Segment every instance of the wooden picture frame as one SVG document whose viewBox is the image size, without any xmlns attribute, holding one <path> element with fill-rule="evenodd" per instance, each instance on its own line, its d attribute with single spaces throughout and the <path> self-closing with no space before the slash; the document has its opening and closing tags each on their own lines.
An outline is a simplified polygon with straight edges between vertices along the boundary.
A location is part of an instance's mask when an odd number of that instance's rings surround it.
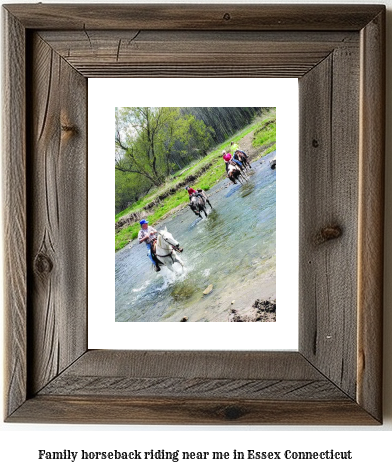
<svg viewBox="0 0 392 474">
<path fill-rule="evenodd" d="M 5 315 L 6 319 L 5 420 L 10 422 L 61 423 L 369 425 L 382 423 L 382 329 L 384 145 L 385 121 L 385 6 L 378 5 L 79 5 L 20 4 L 3 6 L 4 34 L 4 141 Z M 217 77 L 299 77 L 300 100 L 300 239 L 299 352 L 195 352 L 87 350 L 87 77 Z"/>
</svg>

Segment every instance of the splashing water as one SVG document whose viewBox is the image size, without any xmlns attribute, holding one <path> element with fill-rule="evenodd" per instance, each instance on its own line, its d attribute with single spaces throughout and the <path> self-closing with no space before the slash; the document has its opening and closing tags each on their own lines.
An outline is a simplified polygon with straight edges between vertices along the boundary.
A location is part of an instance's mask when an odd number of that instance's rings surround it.
<svg viewBox="0 0 392 474">
<path fill-rule="evenodd" d="M 179 264 L 174 264 L 177 274 L 163 267 L 157 274 L 153 270 L 144 244 L 129 246 L 116 253 L 116 321 L 179 321 L 185 316 L 191 321 L 227 321 L 231 300 L 250 306 L 257 298 L 273 296 L 275 291 L 276 233 L 276 171 L 269 168 L 268 159 L 273 157 L 274 153 L 261 161 L 252 163 L 252 174 L 246 184 L 226 187 L 228 180 L 219 183 L 208 192 L 213 209 L 208 208 L 208 218 L 198 219 L 188 207 L 155 227 L 159 228 L 166 226 L 184 249 L 181 258 L 186 265 L 183 273 Z M 213 285 L 213 291 L 206 296 L 202 293 L 209 285 Z"/>
</svg>

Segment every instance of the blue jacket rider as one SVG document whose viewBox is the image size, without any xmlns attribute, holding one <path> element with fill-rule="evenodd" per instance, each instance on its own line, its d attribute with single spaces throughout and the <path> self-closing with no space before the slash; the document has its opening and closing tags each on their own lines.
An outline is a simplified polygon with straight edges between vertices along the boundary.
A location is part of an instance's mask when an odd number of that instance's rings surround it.
<svg viewBox="0 0 392 474">
<path fill-rule="evenodd" d="M 139 232 L 138 237 L 139 244 L 145 242 L 148 250 L 147 254 L 153 265 L 156 271 L 160 271 L 159 267 L 156 263 L 152 255 L 152 240 L 156 237 L 157 231 L 154 227 L 148 226 L 148 221 L 144 219 L 140 221 L 141 229 Z"/>
</svg>

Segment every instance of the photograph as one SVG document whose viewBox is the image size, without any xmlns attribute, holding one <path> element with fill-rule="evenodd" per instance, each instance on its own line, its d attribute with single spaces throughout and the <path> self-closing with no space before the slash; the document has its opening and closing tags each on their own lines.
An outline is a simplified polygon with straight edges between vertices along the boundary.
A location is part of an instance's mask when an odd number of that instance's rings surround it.
<svg viewBox="0 0 392 474">
<path fill-rule="evenodd" d="M 276 322 L 276 107 L 115 107 L 115 322 Z"/>
</svg>

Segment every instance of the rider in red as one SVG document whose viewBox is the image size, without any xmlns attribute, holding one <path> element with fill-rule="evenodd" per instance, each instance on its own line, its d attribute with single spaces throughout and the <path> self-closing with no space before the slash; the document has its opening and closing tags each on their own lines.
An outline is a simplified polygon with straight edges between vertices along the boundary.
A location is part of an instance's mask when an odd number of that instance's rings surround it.
<svg viewBox="0 0 392 474">
<path fill-rule="evenodd" d="M 226 167 L 226 171 L 227 173 L 229 161 L 232 161 L 237 164 L 240 168 L 242 171 L 243 167 L 243 166 L 241 162 L 234 158 L 232 156 L 230 153 L 226 153 L 226 151 L 223 151 L 222 154 L 224 162 L 225 160 Z"/>
<path fill-rule="evenodd" d="M 185 189 L 187 190 L 189 197 L 190 201 L 193 195 L 202 197 L 204 199 L 202 195 L 199 192 L 188 186 L 187 185 Z"/>
</svg>

